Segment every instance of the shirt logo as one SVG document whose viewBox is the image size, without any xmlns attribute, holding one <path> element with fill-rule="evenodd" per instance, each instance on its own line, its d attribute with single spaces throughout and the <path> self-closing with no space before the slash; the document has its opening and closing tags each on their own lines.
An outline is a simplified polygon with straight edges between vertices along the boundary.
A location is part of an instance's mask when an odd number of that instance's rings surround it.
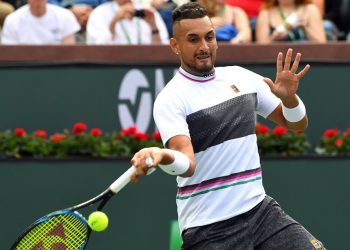
<svg viewBox="0 0 350 250">
<path fill-rule="evenodd" d="M 234 84 L 229 87 L 237 94 L 241 91 L 239 90 Z"/>
<path fill-rule="evenodd" d="M 321 249 L 322 247 L 322 245 L 318 240 L 314 239 L 310 241 L 312 242 L 311 243 L 315 249 Z"/>
</svg>

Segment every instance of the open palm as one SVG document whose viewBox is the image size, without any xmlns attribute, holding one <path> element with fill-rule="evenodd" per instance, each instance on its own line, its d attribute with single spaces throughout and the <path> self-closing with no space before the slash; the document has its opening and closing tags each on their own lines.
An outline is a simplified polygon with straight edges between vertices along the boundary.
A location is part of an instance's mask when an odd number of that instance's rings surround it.
<svg viewBox="0 0 350 250">
<path fill-rule="evenodd" d="M 301 57 L 301 54 L 299 53 L 296 54 L 293 64 L 291 65 L 293 51 L 292 49 L 288 49 L 283 67 L 283 54 L 284 53 L 280 52 L 277 57 L 277 70 L 275 82 L 268 78 L 264 78 L 264 81 L 268 84 L 270 88 L 272 93 L 273 93 L 282 100 L 292 97 L 296 94 L 299 84 L 300 79 L 308 72 L 310 68 L 309 64 L 304 67 L 299 73 L 296 72 L 298 68 Z"/>
</svg>

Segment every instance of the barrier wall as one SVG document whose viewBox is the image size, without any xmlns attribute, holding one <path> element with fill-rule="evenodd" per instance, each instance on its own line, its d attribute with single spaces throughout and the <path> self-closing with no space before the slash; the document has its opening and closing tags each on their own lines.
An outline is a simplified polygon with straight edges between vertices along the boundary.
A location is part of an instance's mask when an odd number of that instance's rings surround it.
<svg viewBox="0 0 350 250">
<path fill-rule="evenodd" d="M 129 163 L 125 161 L 43 161 L 9 161 L 0 163 L 0 195 L 1 199 L 0 214 L 2 215 L 0 233 L 0 249 L 8 249 L 19 233 L 36 219 L 50 212 L 73 205 L 91 198 L 104 190 L 113 180 L 129 167 Z M 348 180 L 350 173 L 350 159 L 329 160 L 323 159 L 275 160 L 262 159 L 264 175 L 264 184 L 268 194 L 275 198 L 286 211 L 297 220 L 302 223 L 317 237 L 325 243 L 328 249 L 345 249 L 347 244 L 350 203 L 348 191 L 350 187 Z M 159 170 L 153 174 L 140 180 L 138 184 L 128 186 L 108 203 L 105 210 L 109 216 L 110 222 L 109 228 L 104 232 L 93 234 L 88 249 L 92 250 L 111 249 L 136 250 L 164 250 L 169 249 L 170 221 L 176 218 L 176 207 L 175 203 L 176 185 L 175 177 L 166 174 Z"/>
<path fill-rule="evenodd" d="M 20 46 L 0 46 L 0 73 L 1 77 L 0 112 L 1 117 L 0 130 L 17 127 L 22 127 L 30 131 L 40 128 L 46 129 L 50 132 L 58 132 L 65 128 L 70 128 L 75 121 L 84 121 L 91 127 L 99 127 L 106 131 L 117 130 L 121 128 L 136 124 L 140 130 L 151 132 L 155 130 L 152 115 L 153 100 L 159 91 L 173 75 L 178 66 L 178 61 L 167 46 Z M 309 62 L 312 66 L 311 71 L 301 82 L 299 92 L 308 109 L 310 125 L 307 131 L 310 141 L 315 142 L 325 129 L 334 127 L 345 129 L 350 126 L 350 118 L 346 111 L 346 103 L 350 89 L 350 45 L 341 43 L 328 45 L 296 45 L 292 44 L 270 45 L 253 45 L 231 46 L 221 44 L 218 51 L 217 65 L 242 65 L 262 75 L 275 78 L 275 59 L 278 51 L 285 51 L 289 46 L 303 53 L 303 65 Z"/>
</svg>

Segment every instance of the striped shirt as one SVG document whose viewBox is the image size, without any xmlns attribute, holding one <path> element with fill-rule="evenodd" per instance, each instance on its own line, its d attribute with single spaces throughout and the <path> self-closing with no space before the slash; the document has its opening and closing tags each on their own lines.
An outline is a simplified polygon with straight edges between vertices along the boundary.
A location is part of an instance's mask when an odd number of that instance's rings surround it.
<svg viewBox="0 0 350 250">
<path fill-rule="evenodd" d="M 193 76 L 180 68 L 178 72 L 159 94 L 156 99 L 154 106 L 154 118 L 161 135 L 164 144 L 172 137 L 178 135 L 185 135 L 190 137 L 194 149 L 196 164 L 195 174 L 189 178 L 177 177 L 178 188 L 176 197 L 179 222 L 181 231 L 188 228 L 205 225 L 224 220 L 248 211 L 259 203 L 266 196 L 262 183 L 262 175 L 255 131 L 256 114 L 266 117 L 277 107 L 280 101 L 276 96 L 272 94 L 267 84 L 263 82 L 262 77 L 246 69 L 236 66 L 215 68 L 215 73 L 206 77 Z"/>
</svg>

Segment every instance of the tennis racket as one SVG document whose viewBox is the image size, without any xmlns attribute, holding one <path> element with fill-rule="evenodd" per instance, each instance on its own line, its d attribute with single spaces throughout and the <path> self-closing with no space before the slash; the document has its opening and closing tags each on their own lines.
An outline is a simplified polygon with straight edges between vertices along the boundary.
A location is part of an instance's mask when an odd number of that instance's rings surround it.
<svg viewBox="0 0 350 250">
<path fill-rule="evenodd" d="M 132 176 L 136 171 L 135 167 L 132 166 L 116 180 L 103 192 L 97 196 L 83 203 L 61 210 L 49 214 L 37 220 L 25 230 L 12 246 L 11 249 L 16 250 L 44 250 L 48 249 L 53 250 L 81 250 L 86 248 L 91 232 L 91 230 L 85 217 L 76 210 L 78 210 L 98 203 L 97 210 L 101 211 L 111 197 L 118 193 L 122 189 L 130 182 Z M 150 167 L 153 165 L 152 158 L 146 158 L 146 165 Z M 156 168 L 150 168 L 148 174 L 152 173 Z"/>
</svg>

